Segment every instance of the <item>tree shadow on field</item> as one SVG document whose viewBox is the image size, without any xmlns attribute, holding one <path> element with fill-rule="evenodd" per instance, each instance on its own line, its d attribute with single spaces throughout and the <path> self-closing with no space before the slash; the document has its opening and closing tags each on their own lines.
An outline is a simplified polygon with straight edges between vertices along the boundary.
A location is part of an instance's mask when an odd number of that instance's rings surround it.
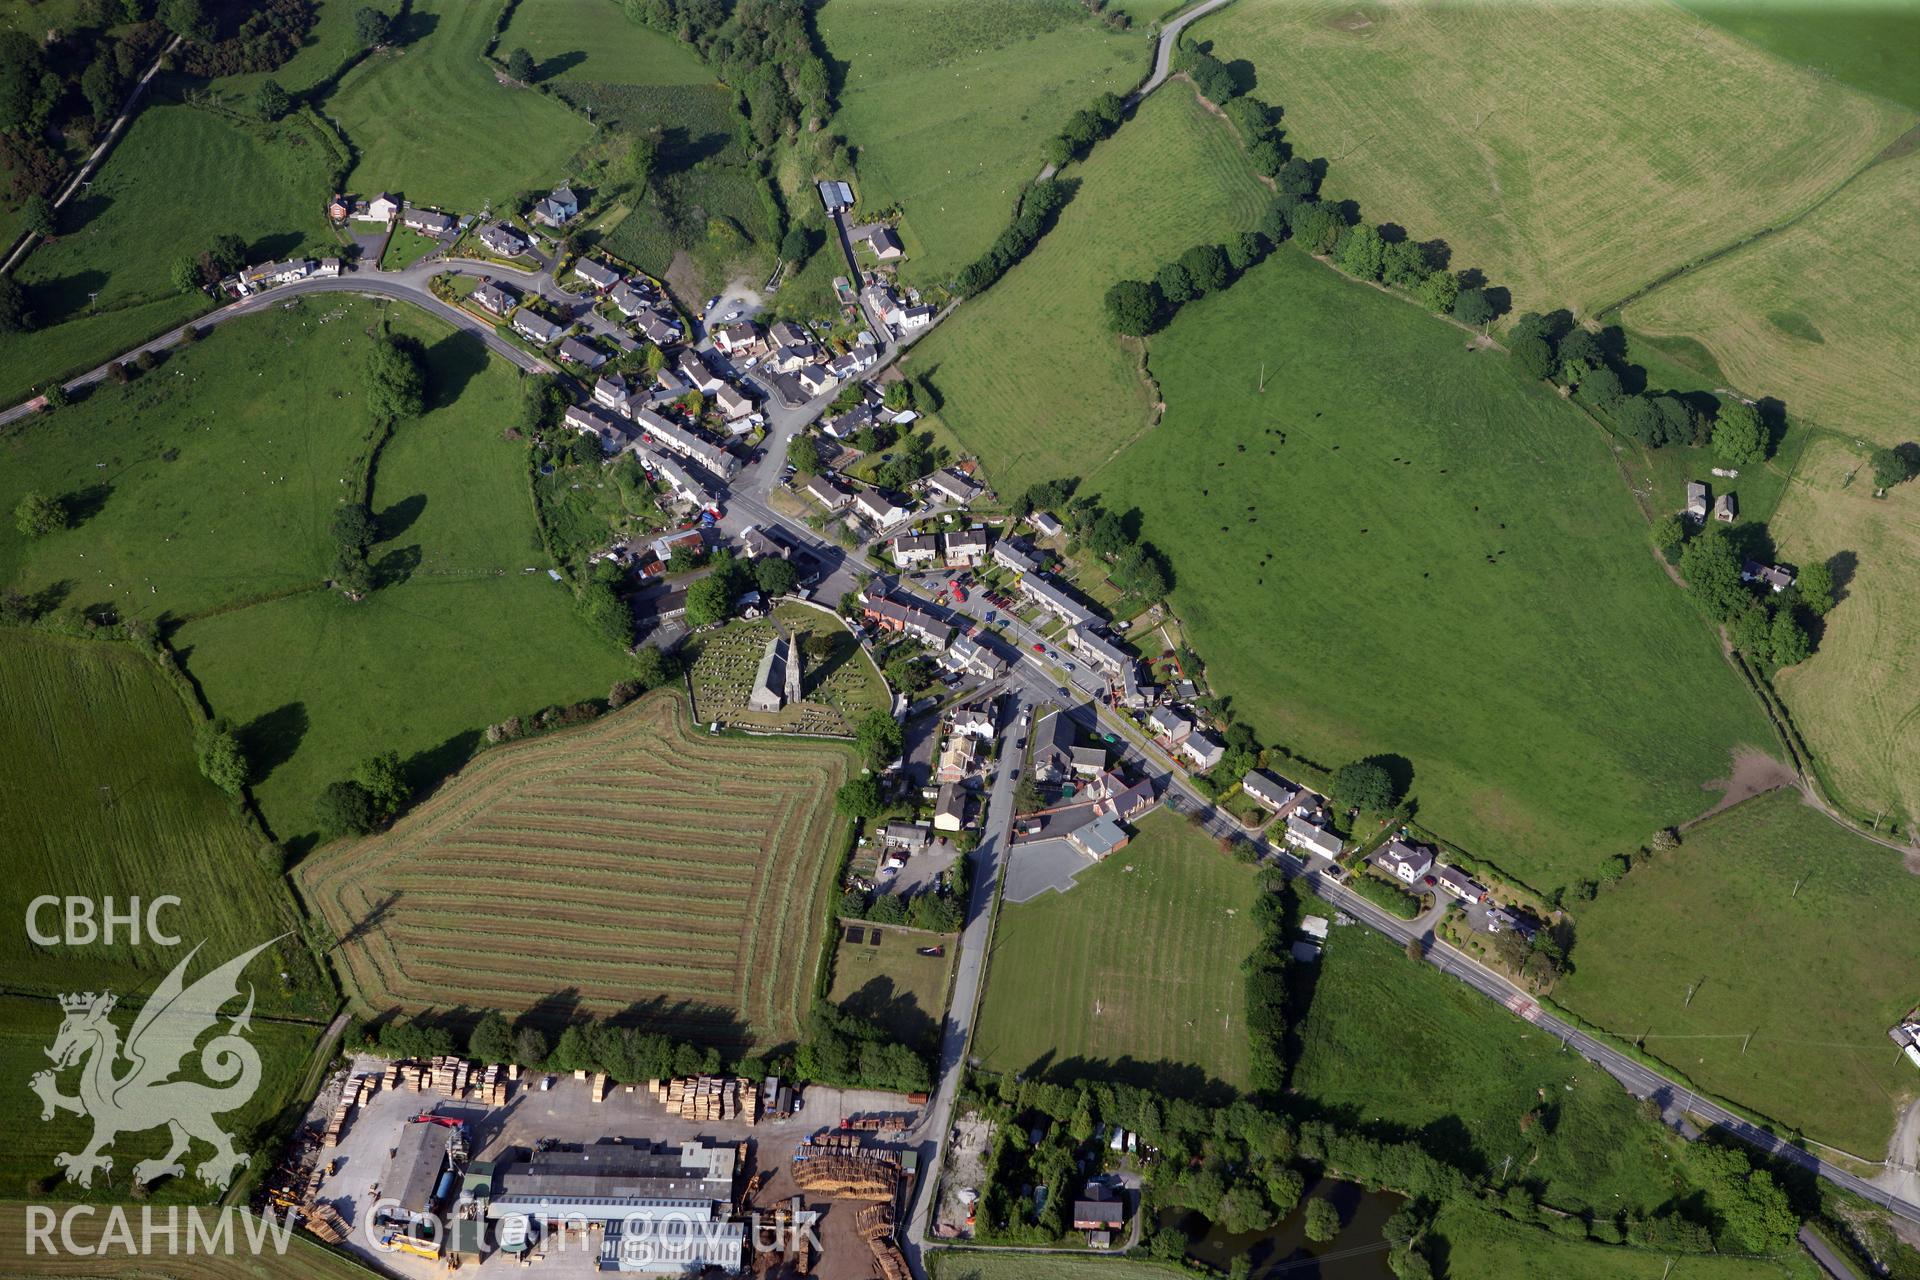
<svg viewBox="0 0 1920 1280">
<path fill-rule="evenodd" d="M 377 902 L 347 930 L 338 937 L 332 950 L 340 950 L 379 931 L 403 896 L 400 890 L 392 890 Z"/>
<path fill-rule="evenodd" d="M 54 278 L 28 287 L 27 291 L 31 310 L 38 313 L 43 323 L 57 323 L 85 310 L 90 305 L 90 295 L 105 289 L 111 279 L 107 272 L 89 269 Z"/>
<path fill-rule="evenodd" d="M 417 544 L 389 549 L 370 565 L 378 586 L 385 588 L 400 585 L 406 582 L 419 567 L 423 560 L 422 548 Z"/>
<path fill-rule="evenodd" d="M 413 795 L 410 807 L 416 807 L 436 790 L 439 785 L 468 762 L 482 741 L 482 732 L 478 730 L 465 730 L 451 736 L 438 745 L 418 752 L 403 761 L 402 772 Z"/>
<path fill-rule="evenodd" d="M 700 1000 L 661 994 L 638 999 L 607 1020 L 613 1026 L 633 1028 L 642 1032 L 663 1034 L 673 1039 L 715 1047 L 727 1052 L 745 1050 L 753 1041 L 752 1029 L 738 1017 L 737 1011 Z"/>
<path fill-rule="evenodd" d="M 486 369 L 487 353 L 483 340 L 475 334 L 462 329 L 448 334 L 425 351 L 428 409 L 444 407 L 455 403 L 471 380 Z"/>
<path fill-rule="evenodd" d="M 1056 1060 L 1051 1049 L 1020 1072 L 1021 1077 L 1068 1085 L 1091 1079 L 1131 1085 L 1166 1096 L 1188 1099 L 1203 1107 L 1225 1106 L 1240 1095 L 1232 1085 L 1210 1076 L 1198 1065 L 1167 1060 L 1141 1060 L 1128 1055 L 1117 1058 L 1069 1057 Z"/>
<path fill-rule="evenodd" d="M 408 45 L 429 37 L 439 25 L 439 16 L 410 7 L 401 20 L 393 24 L 389 33 L 388 44 L 392 46 Z"/>
<path fill-rule="evenodd" d="M 536 83 L 552 79 L 587 61 L 587 54 L 583 51 L 569 51 L 540 61 L 536 64 L 534 78 Z"/>
<path fill-rule="evenodd" d="M 299 232 L 281 232 L 260 237 L 249 246 L 249 261 L 277 261 L 292 254 L 303 246 L 307 240 L 306 234 Z"/>
<path fill-rule="evenodd" d="M 81 525 L 102 511 L 113 492 L 113 486 L 106 482 L 97 482 L 64 494 L 60 500 L 68 515 L 70 527 Z"/>
<path fill-rule="evenodd" d="M 898 992 L 891 977 L 877 975 L 841 1002 L 842 1009 L 866 1021 L 885 1027 L 901 1042 L 913 1045 L 930 1043 L 939 1026 L 921 1006 L 913 993 Z"/>
<path fill-rule="evenodd" d="M 303 702 L 291 702 L 260 715 L 238 729 L 237 735 L 248 760 L 254 784 L 265 781 L 276 769 L 294 756 L 310 726 L 309 715 Z"/>
<path fill-rule="evenodd" d="M 425 494 L 414 494 L 390 505 L 376 515 L 375 520 L 378 531 L 376 541 L 385 542 L 396 538 L 410 529 L 422 513 L 428 501 Z"/>
<path fill-rule="evenodd" d="M 1842 550 L 1829 557 L 1826 563 L 1830 574 L 1832 585 L 1832 597 L 1836 605 L 1848 597 L 1848 589 L 1857 571 L 1859 561 L 1856 553 L 1849 550 Z"/>
<path fill-rule="evenodd" d="M 1404 756 L 1392 753 L 1383 753 L 1367 757 L 1365 762 L 1379 766 L 1386 772 L 1391 782 L 1396 801 L 1410 796 L 1415 777 L 1415 771 L 1412 762 Z"/>
</svg>

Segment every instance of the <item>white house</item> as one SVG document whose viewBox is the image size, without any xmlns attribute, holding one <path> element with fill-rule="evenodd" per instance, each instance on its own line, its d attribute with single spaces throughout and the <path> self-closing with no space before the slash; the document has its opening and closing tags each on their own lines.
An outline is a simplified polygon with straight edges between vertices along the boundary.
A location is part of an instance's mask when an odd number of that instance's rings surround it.
<svg viewBox="0 0 1920 1280">
<path fill-rule="evenodd" d="M 1428 873 L 1433 864 L 1432 850 L 1394 838 L 1372 858 L 1376 866 L 1408 885 L 1416 884 Z"/>
<path fill-rule="evenodd" d="M 1271 812 L 1278 814 L 1299 799 L 1299 790 L 1283 779 L 1260 769 L 1253 769 L 1242 777 L 1242 791 Z"/>
<path fill-rule="evenodd" d="M 1205 772 L 1211 769 L 1223 759 L 1225 752 L 1225 745 L 1205 731 L 1195 731 L 1179 745 L 1179 750 L 1197 772 Z"/>
<path fill-rule="evenodd" d="M 522 308 L 514 314 L 511 324 L 514 330 L 537 345 L 544 346 L 558 339 L 565 332 L 562 326 L 526 308 Z"/>
<path fill-rule="evenodd" d="M 649 437 L 649 443 L 694 460 L 723 479 L 731 478 L 737 463 L 733 456 L 719 446 L 647 409 L 635 408 L 632 416 Z"/>
<path fill-rule="evenodd" d="M 354 221 L 376 222 L 389 225 L 393 222 L 399 211 L 399 203 L 383 193 L 370 200 L 353 214 Z"/>
<path fill-rule="evenodd" d="M 483 227 L 478 233 L 478 238 L 484 247 L 498 256 L 509 258 L 516 257 L 526 253 L 529 247 L 528 242 L 512 227 L 496 222 Z"/>
<path fill-rule="evenodd" d="M 1193 729 L 1192 722 L 1170 706 L 1158 706 L 1149 713 L 1148 724 L 1158 742 L 1169 748 L 1175 748 L 1186 739 Z"/>
<path fill-rule="evenodd" d="M 896 568 L 909 569 L 932 562 L 939 557 L 939 541 L 937 537 L 930 535 L 900 535 L 891 542 L 891 555 Z"/>
<path fill-rule="evenodd" d="M 511 311 L 518 301 L 517 295 L 506 287 L 484 282 L 476 288 L 471 296 L 475 303 L 496 315 L 504 315 Z"/>
<path fill-rule="evenodd" d="M 1333 832 L 1310 821 L 1299 812 L 1288 816 L 1284 840 L 1290 846 L 1334 860 L 1339 856 L 1342 846 L 1340 838 Z"/>
<path fill-rule="evenodd" d="M 908 509 L 898 506 L 886 495 L 879 490 L 868 489 L 861 491 L 854 496 L 853 505 L 855 512 L 869 523 L 880 529 L 888 528 L 906 518 L 910 513 Z"/>
<path fill-rule="evenodd" d="M 985 559 L 990 545 L 990 537 L 985 529 L 954 532 L 945 535 L 945 562 L 948 567 L 975 567 Z"/>
<path fill-rule="evenodd" d="M 723 383 L 714 392 L 715 402 L 729 421 L 747 417 L 755 411 L 755 403 L 752 398 L 731 384 Z"/>
<path fill-rule="evenodd" d="M 621 276 L 617 271 L 588 257 L 582 257 L 576 260 L 572 271 L 573 275 L 585 281 L 597 291 L 605 292 L 621 282 Z"/>
<path fill-rule="evenodd" d="M 548 196 L 537 201 L 532 210 L 532 218 L 551 227 L 558 227 L 578 216 L 580 208 L 577 196 L 567 185 L 557 186 Z"/>
<path fill-rule="evenodd" d="M 623 416 L 630 416 L 632 408 L 630 387 L 618 373 L 600 376 L 596 381 L 592 393 L 596 403 Z"/>
<path fill-rule="evenodd" d="M 402 225 L 423 235 L 436 238 L 453 229 L 456 221 L 451 216 L 431 209 L 409 207 L 401 213 Z"/>
</svg>

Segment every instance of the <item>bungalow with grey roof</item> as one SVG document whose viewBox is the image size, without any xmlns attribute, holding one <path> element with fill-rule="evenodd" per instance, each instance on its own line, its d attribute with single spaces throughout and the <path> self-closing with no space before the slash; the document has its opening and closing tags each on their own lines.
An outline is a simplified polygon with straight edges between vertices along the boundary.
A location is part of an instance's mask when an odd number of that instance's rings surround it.
<svg viewBox="0 0 1920 1280">
<path fill-rule="evenodd" d="M 1373 856 L 1372 861 L 1376 867 L 1409 885 L 1417 884 L 1429 871 L 1434 861 L 1432 851 L 1424 846 L 1416 845 L 1396 837 Z"/>
<path fill-rule="evenodd" d="M 585 281 L 596 290 L 605 292 L 621 282 L 621 274 L 612 268 L 593 259 L 583 256 L 576 260 L 572 270 L 573 275 Z"/>
<path fill-rule="evenodd" d="M 597 369 L 608 360 L 607 355 L 591 344 L 577 337 L 569 337 L 562 342 L 557 351 L 557 358 L 564 363 L 580 365 L 589 370 Z"/>
<path fill-rule="evenodd" d="M 476 304 L 497 315 L 504 315 L 511 311 L 518 301 L 518 295 L 506 287 L 489 283 L 483 283 L 476 288 L 471 296 Z"/>
<path fill-rule="evenodd" d="M 1299 789 L 1282 779 L 1257 767 L 1245 774 L 1241 781 L 1242 790 L 1259 804 L 1275 814 L 1280 813 L 1296 802 L 1300 794 Z"/>
<path fill-rule="evenodd" d="M 1061 522 L 1051 514 L 1043 510 L 1035 510 L 1028 515 L 1027 520 L 1031 527 L 1042 537 L 1051 538 L 1059 535 L 1063 530 Z"/>
<path fill-rule="evenodd" d="M 831 512 L 839 512 L 850 504 L 854 497 L 853 493 L 826 475 L 816 475 L 805 484 L 804 491 L 808 496 L 819 502 Z"/>
<path fill-rule="evenodd" d="M 560 338 L 565 331 L 562 326 L 526 308 L 522 308 L 514 314 L 511 323 L 512 328 L 530 341 L 540 346 L 545 346 Z"/>
<path fill-rule="evenodd" d="M 912 852 L 924 849 L 931 844 L 932 838 L 930 829 L 924 825 L 891 821 L 883 829 L 883 844 Z"/>
<path fill-rule="evenodd" d="M 1331 859 L 1338 859 L 1343 843 L 1335 832 L 1310 820 L 1298 811 L 1287 816 L 1284 842 L 1290 846 Z"/>
<path fill-rule="evenodd" d="M 926 482 L 928 488 L 941 497 L 962 505 L 969 503 L 982 492 L 982 488 L 967 478 L 947 468 L 941 468 L 928 475 Z"/>
<path fill-rule="evenodd" d="M 525 254 L 531 245 L 515 228 L 495 221 L 481 228 L 477 236 L 483 246 L 491 252 L 501 257 L 512 258 Z"/>
<path fill-rule="evenodd" d="M 445 234 L 454 228 L 456 221 L 453 217 L 435 210 L 409 207 L 402 212 L 400 219 L 402 225 L 423 235 L 436 238 Z"/>
<path fill-rule="evenodd" d="M 1466 874 L 1453 867 L 1436 864 L 1434 872 L 1439 887 L 1455 898 L 1468 903 L 1478 903 L 1487 900 L 1489 891 Z"/>
<path fill-rule="evenodd" d="M 776 348 L 811 344 L 812 336 L 806 328 L 793 320 L 782 320 L 774 322 L 769 331 L 769 341 Z"/>
<path fill-rule="evenodd" d="M 1203 730 L 1196 730 L 1181 743 L 1178 749 L 1195 771 L 1205 773 L 1223 760 L 1226 748 L 1222 742 Z"/>
<path fill-rule="evenodd" d="M 1754 583 L 1764 583 L 1773 594 L 1781 593 L 1794 584 L 1796 575 L 1788 569 L 1779 566 L 1767 565 L 1752 559 L 1743 561 L 1740 577 L 1743 582 Z"/>
<path fill-rule="evenodd" d="M 341 272 L 342 268 L 340 259 L 336 257 L 328 257 L 319 260 L 315 274 L 322 277 L 337 277 Z"/>
<path fill-rule="evenodd" d="M 608 299 L 614 307 L 630 318 L 654 306 L 650 290 L 638 286 L 632 280 L 622 280 L 612 288 L 608 295 Z"/>
<path fill-rule="evenodd" d="M 821 421 L 822 431 L 833 439 L 850 440 L 867 427 L 873 425 L 877 417 L 875 407 L 870 403 L 864 402 L 835 417 L 826 418 Z"/>
<path fill-rule="evenodd" d="M 670 367 L 663 367 L 654 374 L 654 384 L 660 394 L 670 400 L 677 399 L 684 395 L 690 389 Z"/>
</svg>

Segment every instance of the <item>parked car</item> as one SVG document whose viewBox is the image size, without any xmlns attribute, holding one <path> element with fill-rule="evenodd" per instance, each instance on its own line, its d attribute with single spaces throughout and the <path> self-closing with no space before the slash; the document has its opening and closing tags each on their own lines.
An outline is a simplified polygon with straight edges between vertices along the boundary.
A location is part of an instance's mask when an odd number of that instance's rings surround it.
<svg viewBox="0 0 1920 1280">
<path fill-rule="evenodd" d="M 1035 643 L 1032 647 L 1034 652 L 1043 656 L 1046 654 L 1046 648 L 1044 644 L 1040 643 Z"/>
<path fill-rule="evenodd" d="M 707 301 L 704 310 L 710 312 L 720 304 L 721 296 L 714 296 Z"/>
<path fill-rule="evenodd" d="M 737 308 L 728 312 L 722 319 L 728 323 L 736 320 L 741 316 L 741 311 Z"/>
<path fill-rule="evenodd" d="M 1437 878 L 1431 874 L 1424 877 L 1424 885 L 1432 887 L 1437 885 Z"/>
</svg>

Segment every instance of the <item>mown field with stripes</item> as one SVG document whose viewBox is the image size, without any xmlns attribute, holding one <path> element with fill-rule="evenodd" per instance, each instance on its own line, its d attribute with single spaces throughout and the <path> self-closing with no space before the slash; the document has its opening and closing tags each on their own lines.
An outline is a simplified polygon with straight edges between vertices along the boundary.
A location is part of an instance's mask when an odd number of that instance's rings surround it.
<svg viewBox="0 0 1920 1280">
<path fill-rule="evenodd" d="M 850 748 L 816 741 L 716 737 L 696 730 L 683 695 L 662 691 L 581 729 L 487 751 L 386 834 L 326 847 L 296 870 L 300 886 L 338 939 L 336 966 L 363 1010 L 451 1011 L 493 1008 L 632 1015 L 656 1029 L 715 1042 L 763 1047 L 795 1036 L 816 970 L 826 909 L 846 828 L 832 797 L 855 766 Z"/>
</svg>

